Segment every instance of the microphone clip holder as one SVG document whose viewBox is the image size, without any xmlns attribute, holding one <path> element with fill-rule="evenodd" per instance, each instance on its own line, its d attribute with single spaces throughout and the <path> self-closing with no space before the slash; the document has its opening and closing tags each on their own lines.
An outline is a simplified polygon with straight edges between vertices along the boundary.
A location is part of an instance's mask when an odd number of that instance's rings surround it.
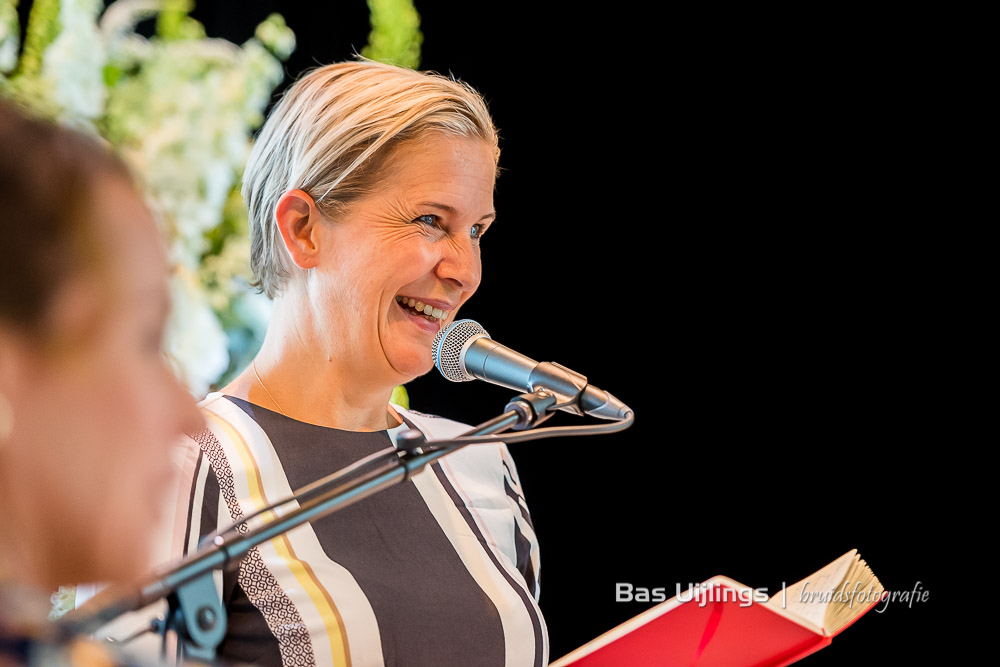
<svg viewBox="0 0 1000 667">
<path fill-rule="evenodd" d="M 534 368 L 528 378 L 528 386 L 535 392 L 545 392 L 553 394 L 555 399 L 552 405 L 546 408 L 547 412 L 561 409 L 582 417 L 583 412 L 578 405 L 578 401 L 581 395 L 588 386 L 587 377 L 555 362 L 541 362 Z"/>
<path fill-rule="evenodd" d="M 551 417 L 555 409 L 558 409 L 556 394 L 544 388 L 538 388 L 535 392 L 521 394 L 510 401 L 505 408 L 505 412 L 516 412 L 519 420 L 511 428 L 518 431 L 533 428 Z"/>
<path fill-rule="evenodd" d="M 199 660 L 209 663 L 215 660 L 217 647 L 225 636 L 227 625 L 226 612 L 217 593 L 212 572 L 210 571 L 180 585 L 167 596 L 168 610 L 166 616 L 159 621 L 157 629 L 160 633 L 163 650 L 165 651 L 167 632 L 174 631 L 182 645 L 183 656 L 187 659 Z"/>
</svg>

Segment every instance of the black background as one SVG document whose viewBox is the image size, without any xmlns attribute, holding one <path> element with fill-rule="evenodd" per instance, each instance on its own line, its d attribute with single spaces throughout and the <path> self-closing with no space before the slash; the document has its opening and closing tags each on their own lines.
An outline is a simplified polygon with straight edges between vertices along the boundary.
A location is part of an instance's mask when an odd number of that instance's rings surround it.
<svg viewBox="0 0 1000 667">
<path fill-rule="evenodd" d="M 856 547 L 889 590 L 929 590 L 928 601 L 870 614 L 805 663 L 870 665 L 928 658 L 942 640 L 935 626 L 951 586 L 934 564 L 947 553 L 951 513 L 949 439 L 931 394 L 938 369 L 925 303 L 937 290 L 926 269 L 938 259 L 917 244 L 941 205 L 930 174 L 929 91 L 917 82 L 935 70 L 934 35 L 914 30 L 909 17 L 794 10 L 790 13 L 672 10 L 658 13 L 635 4 L 474 3 L 418 2 L 424 38 L 421 68 L 454 74 L 484 93 L 501 133 L 502 168 L 495 199 L 499 219 L 483 243 L 484 282 L 461 314 L 481 322 L 495 339 L 536 359 L 559 361 L 633 406 L 637 424 L 626 433 L 598 438 L 537 441 L 512 447 L 542 547 L 541 603 L 549 628 L 554 659 L 650 606 L 615 602 L 615 582 L 672 590 L 721 574 L 773 593 Z M 270 11 L 280 11 L 298 36 L 298 48 L 285 66 L 291 80 L 307 67 L 349 58 L 367 42 L 368 12 L 364 2 L 200 2 L 195 12 L 210 34 L 242 42 Z M 452 386 L 434 373 L 409 385 L 413 408 L 475 423 L 501 412 L 512 392 L 482 383 Z"/>
</svg>

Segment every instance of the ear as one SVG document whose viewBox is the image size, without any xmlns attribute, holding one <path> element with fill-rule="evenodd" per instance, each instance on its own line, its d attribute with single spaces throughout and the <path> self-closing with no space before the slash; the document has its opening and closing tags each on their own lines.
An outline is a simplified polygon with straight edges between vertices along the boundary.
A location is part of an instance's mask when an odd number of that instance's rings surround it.
<svg viewBox="0 0 1000 667">
<path fill-rule="evenodd" d="M 278 201 L 275 212 L 276 221 L 286 249 L 296 266 L 302 269 L 313 268 L 317 265 L 320 245 L 319 229 L 323 219 L 312 197 L 301 190 L 291 190 L 284 193 Z"/>
<path fill-rule="evenodd" d="M 19 369 L 18 356 L 23 354 L 23 346 L 19 336 L 15 335 L 0 322 L 0 453 L 4 449 L 14 425 L 14 415 L 13 402 L 18 394 L 19 378 L 22 374 Z"/>
</svg>

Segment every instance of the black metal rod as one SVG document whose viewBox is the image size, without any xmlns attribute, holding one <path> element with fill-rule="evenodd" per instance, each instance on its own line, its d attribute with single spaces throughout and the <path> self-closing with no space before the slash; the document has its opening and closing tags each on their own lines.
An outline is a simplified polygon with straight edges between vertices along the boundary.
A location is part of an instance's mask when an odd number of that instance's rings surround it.
<svg viewBox="0 0 1000 667">
<path fill-rule="evenodd" d="M 225 567 L 230 563 L 238 563 L 250 549 L 310 520 L 315 520 L 407 479 L 422 470 L 427 464 L 468 445 L 464 443 L 451 446 L 441 447 L 428 452 L 396 452 L 377 468 L 328 489 L 319 487 L 310 491 L 315 497 L 304 502 L 296 509 L 246 533 L 234 531 L 216 537 L 214 541 L 181 561 L 167 572 L 155 575 L 137 587 L 112 586 L 104 590 L 79 609 L 65 615 L 59 624 L 70 634 L 89 634 L 121 614 L 140 609 L 168 595 L 181 586 L 208 572 Z M 512 427 L 520 418 L 517 412 L 511 411 L 490 420 L 459 436 L 464 437 L 497 433 Z M 336 474 L 330 483 L 340 481 Z"/>
</svg>

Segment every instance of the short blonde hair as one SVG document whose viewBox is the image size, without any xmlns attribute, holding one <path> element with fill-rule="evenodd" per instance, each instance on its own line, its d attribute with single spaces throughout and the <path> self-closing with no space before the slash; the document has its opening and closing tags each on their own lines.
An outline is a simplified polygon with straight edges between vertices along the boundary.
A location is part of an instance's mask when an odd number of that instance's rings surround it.
<svg viewBox="0 0 1000 667">
<path fill-rule="evenodd" d="M 244 172 L 242 194 L 248 210 L 251 244 L 251 266 L 256 276 L 255 286 L 272 298 L 283 288 L 292 273 L 274 217 L 277 202 L 285 192 L 297 188 L 309 194 L 327 217 L 335 217 L 346 205 L 373 190 L 383 173 L 386 162 L 400 142 L 416 139 L 435 131 L 470 138 L 481 138 L 492 150 L 496 164 L 499 159 L 498 135 L 482 96 L 466 84 L 431 72 L 421 72 L 367 60 L 331 64 L 311 71 L 290 87 L 270 114 L 256 140 Z"/>
</svg>

